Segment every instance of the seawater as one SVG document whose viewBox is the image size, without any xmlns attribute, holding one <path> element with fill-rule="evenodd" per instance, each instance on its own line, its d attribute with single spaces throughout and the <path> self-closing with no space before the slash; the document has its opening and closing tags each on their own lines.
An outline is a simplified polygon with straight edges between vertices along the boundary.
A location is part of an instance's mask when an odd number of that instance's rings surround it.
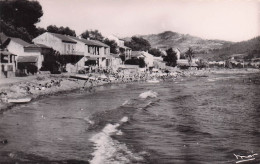
<svg viewBox="0 0 260 164">
<path fill-rule="evenodd" d="M 86 93 L 71 93 L 57 96 L 53 96 L 30 103 L 14 107 L 0 116 L 0 138 L 8 139 L 8 144 L 0 145 L 0 163 L 9 162 L 38 162 L 49 163 L 54 162 L 59 163 L 68 162 L 102 164 L 145 163 L 193 163 L 235 163 L 239 161 L 235 155 L 243 156 L 252 159 L 249 163 L 259 163 L 260 145 L 260 74 L 213 74 L 208 77 L 187 77 L 180 79 L 172 79 L 157 84 L 141 83 L 108 85 L 94 89 Z"/>
</svg>

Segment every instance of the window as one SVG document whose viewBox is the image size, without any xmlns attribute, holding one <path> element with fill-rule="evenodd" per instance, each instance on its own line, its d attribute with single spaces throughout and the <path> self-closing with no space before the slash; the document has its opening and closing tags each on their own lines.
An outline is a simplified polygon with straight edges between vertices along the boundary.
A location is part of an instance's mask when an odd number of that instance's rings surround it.
<svg viewBox="0 0 260 164">
<path fill-rule="evenodd" d="M 1 58 L 1 63 L 8 63 L 8 55 L 3 55 L 2 53 Z"/>
</svg>

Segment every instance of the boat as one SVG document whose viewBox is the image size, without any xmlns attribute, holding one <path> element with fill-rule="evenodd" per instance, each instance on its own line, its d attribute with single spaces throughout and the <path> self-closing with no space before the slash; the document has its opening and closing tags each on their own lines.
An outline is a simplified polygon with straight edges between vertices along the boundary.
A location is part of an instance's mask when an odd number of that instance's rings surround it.
<svg viewBox="0 0 260 164">
<path fill-rule="evenodd" d="M 28 97 L 26 98 L 10 98 L 7 100 L 9 104 L 10 103 L 25 103 L 30 102 L 32 98 Z"/>
<path fill-rule="evenodd" d="M 156 78 L 152 79 L 146 81 L 149 83 L 157 83 L 161 82 L 157 79 Z"/>
</svg>

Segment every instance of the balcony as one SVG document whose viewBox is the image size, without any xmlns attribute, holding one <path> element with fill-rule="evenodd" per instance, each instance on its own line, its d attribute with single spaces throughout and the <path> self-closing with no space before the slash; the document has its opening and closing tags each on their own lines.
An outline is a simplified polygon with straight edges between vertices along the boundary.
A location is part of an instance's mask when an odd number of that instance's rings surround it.
<svg viewBox="0 0 260 164">
<path fill-rule="evenodd" d="M 74 51 L 67 51 L 62 54 L 64 55 L 71 55 L 84 56 L 84 52 L 76 51 L 72 50 Z"/>
</svg>

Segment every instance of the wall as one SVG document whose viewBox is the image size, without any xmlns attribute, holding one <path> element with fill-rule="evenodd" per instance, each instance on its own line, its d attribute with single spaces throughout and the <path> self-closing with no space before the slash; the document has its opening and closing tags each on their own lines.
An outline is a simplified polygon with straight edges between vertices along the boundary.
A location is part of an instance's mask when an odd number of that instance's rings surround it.
<svg viewBox="0 0 260 164">
<path fill-rule="evenodd" d="M 13 54 L 20 56 L 24 56 L 24 50 L 23 46 L 11 40 L 9 44 L 7 46 L 8 51 L 12 53 Z"/>
<path fill-rule="evenodd" d="M 33 39 L 33 41 L 34 43 L 43 44 L 47 46 L 51 47 L 55 50 L 60 52 L 60 54 L 72 54 L 76 47 L 76 45 L 72 43 L 68 43 L 62 42 L 63 41 L 52 34 L 50 33 L 45 33 Z"/>
<path fill-rule="evenodd" d="M 38 56 L 38 60 L 36 64 L 36 65 L 38 69 L 38 70 L 42 67 L 42 63 L 44 60 L 44 58 L 42 54 L 40 54 L 42 53 L 38 51 L 38 52 L 31 51 L 27 51 L 24 53 L 25 54 L 20 56 Z"/>
<path fill-rule="evenodd" d="M 53 35 L 49 33 L 45 33 L 33 39 L 33 41 L 34 43 L 43 44 L 47 46 L 51 47 L 55 50 L 60 52 L 60 53 L 64 51 L 64 48 L 61 40 L 53 36 Z"/>
</svg>

